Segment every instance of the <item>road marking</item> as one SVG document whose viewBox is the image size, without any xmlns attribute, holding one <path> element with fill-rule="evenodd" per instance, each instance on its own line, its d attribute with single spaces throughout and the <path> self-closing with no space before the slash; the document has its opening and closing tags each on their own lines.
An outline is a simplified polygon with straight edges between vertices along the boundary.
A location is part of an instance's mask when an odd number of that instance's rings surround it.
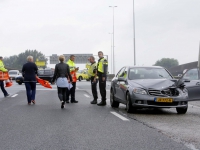
<svg viewBox="0 0 200 150">
<path fill-rule="evenodd" d="M 119 114 L 115 112 L 109 112 L 111 113 L 119 118 L 124 121 L 130 121 L 128 119 Z"/>
<path fill-rule="evenodd" d="M 89 98 L 90 96 L 86 94 L 83 95 Z"/>
<path fill-rule="evenodd" d="M 76 89 L 79 89 L 77 86 Z"/>
<path fill-rule="evenodd" d="M 15 95 L 11 96 L 11 97 L 15 97 L 19 94 L 13 94 Z"/>
</svg>

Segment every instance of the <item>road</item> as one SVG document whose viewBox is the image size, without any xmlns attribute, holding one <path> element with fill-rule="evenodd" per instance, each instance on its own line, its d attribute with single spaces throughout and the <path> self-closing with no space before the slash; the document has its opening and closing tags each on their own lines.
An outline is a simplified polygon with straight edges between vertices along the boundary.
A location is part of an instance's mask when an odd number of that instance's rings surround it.
<svg viewBox="0 0 200 150">
<path fill-rule="evenodd" d="M 151 109 L 139 110 L 133 114 L 127 114 L 123 105 L 116 109 L 111 108 L 109 102 L 109 93 L 110 83 L 107 82 L 108 105 L 104 107 L 100 107 L 96 105 L 91 105 L 90 102 L 92 100 L 89 82 L 85 81 L 77 82 L 76 99 L 80 102 L 77 104 L 67 104 L 65 109 L 61 110 L 57 94 L 56 86 L 54 84 L 52 89 L 46 89 L 37 84 L 36 105 L 27 106 L 26 95 L 24 85 L 19 85 L 15 84 L 11 87 L 7 89 L 11 96 L 7 98 L 4 98 L 2 93 L 0 93 L 0 110 L 1 114 L 0 119 L 1 124 L 0 129 L 1 133 L 0 140 L 0 149 L 4 150 L 7 149 L 32 149 L 49 149 L 84 150 L 101 150 L 99 149 L 108 150 L 141 150 L 149 150 L 153 149 L 156 150 L 167 149 L 179 150 L 194 149 L 192 150 L 200 149 L 200 131 L 198 130 L 200 126 L 200 114 L 199 103 L 197 102 L 190 103 L 187 114 L 183 115 L 177 115 L 175 109 Z"/>
</svg>

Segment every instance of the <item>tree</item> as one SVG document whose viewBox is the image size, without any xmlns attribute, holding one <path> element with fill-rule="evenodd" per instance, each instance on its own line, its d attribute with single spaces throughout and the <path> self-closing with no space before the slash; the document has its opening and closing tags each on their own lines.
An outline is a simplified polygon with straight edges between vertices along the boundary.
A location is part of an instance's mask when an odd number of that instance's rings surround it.
<svg viewBox="0 0 200 150">
<path fill-rule="evenodd" d="M 162 58 L 161 60 L 155 61 L 157 62 L 153 65 L 156 66 L 161 66 L 167 68 L 167 69 L 173 67 L 180 65 L 179 64 L 178 60 L 177 60 L 173 58 Z"/>
<path fill-rule="evenodd" d="M 5 57 L 4 59 L 4 63 L 7 68 L 16 69 L 21 70 L 24 63 L 25 64 L 27 62 L 27 58 L 29 55 L 33 56 L 34 60 L 34 62 L 38 59 L 40 61 L 45 61 L 47 65 L 47 60 L 48 60 L 43 53 L 39 52 L 36 50 L 26 50 L 26 51 L 17 55 L 14 55 L 9 57 Z"/>
</svg>

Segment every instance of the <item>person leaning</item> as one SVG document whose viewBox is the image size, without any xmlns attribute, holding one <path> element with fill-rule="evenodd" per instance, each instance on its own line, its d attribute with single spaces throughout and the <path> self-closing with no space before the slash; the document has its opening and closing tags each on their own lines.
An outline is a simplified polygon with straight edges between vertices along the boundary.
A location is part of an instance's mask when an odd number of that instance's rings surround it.
<svg viewBox="0 0 200 150">
<path fill-rule="evenodd" d="M 97 73 L 99 80 L 99 86 L 101 97 L 101 102 L 96 105 L 100 106 L 105 106 L 106 104 L 106 84 L 107 76 L 108 62 L 103 56 L 103 52 L 101 51 L 98 52 L 99 59 L 97 65 Z"/>
<path fill-rule="evenodd" d="M 68 64 L 70 69 L 70 73 L 72 77 L 72 83 L 73 87 L 71 88 L 69 92 L 67 92 L 67 103 L 69 103 L 69 95 L 71 95 L 71 103 L 77 103 L 79 102 L 75 100 L 75 96 L 76 84 L 77 79 L 76 77 L 76 73 L 78 69 L 79 68 L 76 68 L 74 61 L 75 60 L 75 56 L 73 55 L 71 55 L 69 60 L 67 61 L 67 65 Z"/>
<path fill-rule="evenodd" d="M 90 62 L 90 64 L 87 64 L 88 71 L 88 75 L 91 80 L 91 88 L 93 96 L 93 101 L 91 101 L 91 104 L 97 104 L 98 95 L 97 90 L 97 85 L 98 81 L 97 74 L 97 68 L 96 64 L 97 65 L 95 61 L 95 58 L 92 56 L 91 55 L 89 59 L 88 59 Z"/>
<path fill-rule="evenodd" d="M 6 97 L 10 96 L 6 90 L 5 91 L 4 85 L 4 81 L 2 80 L 0 80 L 0 86 L 2 91 L 4 95 L 4 97 Z M 0 56 L 0 71 L 5 72 L 9 71 L 4 67 L 3 58 L 4 57 Z"/>
<path fill-rule="evenodd" d="M 59 58 L 60 63 L 56 64 L 53 79 L 52 77 L 52 81 L 53 85 L 56 79 L 57 90 L 58 92 L 58 97 L 60 100 L 61 104 L 61 108 L 63 109 L 65 105 L 66 101 L 66 96 L 69 91 L 68 88 L 71 81 L 72 83 L 72 77 L 71 77 L 69 68 L 68 64 L 64 63 L 65 58 L 64 55 L 60 55 Z"/>
<path fill-rule="evenodd" d="M 22 68 L 22 74 L 24 78 L 24 82 L 25 84 L 27 97 L 28 105 L 30 105 L 32 101 L 33 104 L 35 104 L 35 100 L 36 88 L 36 77 L 38 69 L 38 68 L 34 62 L 33 63 L 33 58 L 32 56 L 28 56 L 27 59 L 27 63 L 24 64 Z"/>
</svg>

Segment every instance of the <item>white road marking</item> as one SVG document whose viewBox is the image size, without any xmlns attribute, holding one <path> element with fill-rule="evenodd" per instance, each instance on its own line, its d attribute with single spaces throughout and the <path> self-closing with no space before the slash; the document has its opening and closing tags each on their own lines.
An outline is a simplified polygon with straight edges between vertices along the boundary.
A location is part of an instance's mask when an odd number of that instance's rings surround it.
<svg viewBox="0 0 200 150">
<path fill-rule="evenodd" d="M 124 121 L 130 121 L 128 119 L 119 114 L 115 112 L 109 112 L 111 113 L 119 118 Z"/>
<path fill-rule="evenodd" d="M 90 96 L 86 94 L 83 95 L 89 98 Z"/>
<path fill-rule="evenodd" d="M 15 95 L 11 96 L 11 97 L 15 97 L 19 94 L 13 94 Z"/>
</svg>

